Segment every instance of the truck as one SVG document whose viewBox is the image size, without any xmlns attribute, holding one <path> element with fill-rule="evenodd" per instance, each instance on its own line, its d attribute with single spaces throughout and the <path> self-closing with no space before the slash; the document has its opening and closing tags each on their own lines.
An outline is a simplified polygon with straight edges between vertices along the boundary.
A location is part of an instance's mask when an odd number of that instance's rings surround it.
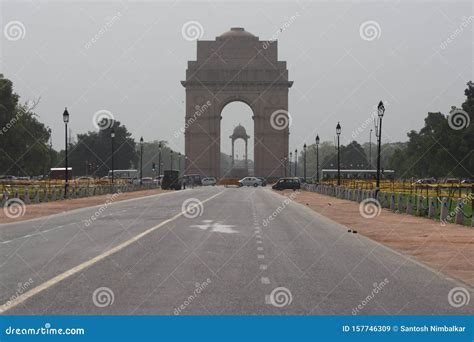
<svg viewBox="0 0 474 342">
<path fill-rule="evenodd" d="M 180 190 L 181 188 L 182 183 L 179 177 L 179 171 L 177 170 L 164 170 L 164 173 L 163 178 L 161 182 L 161 188 L 164 190 L 174 189 L 175 190 Z"/>
</svg>

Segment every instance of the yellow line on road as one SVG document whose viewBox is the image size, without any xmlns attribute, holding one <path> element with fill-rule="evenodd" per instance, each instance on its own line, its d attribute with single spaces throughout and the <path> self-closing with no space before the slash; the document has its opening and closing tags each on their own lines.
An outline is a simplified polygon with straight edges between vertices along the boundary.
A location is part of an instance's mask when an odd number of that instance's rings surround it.
<svg viewBox="0 0 474 342">
<path fill-rule="evenodd" d="M 0 315 L 10 309 L 11 309 L 24 302 L 35 295 L 49 288 L 71 276 L 81 271 L 114 254 L 142 238 L 163 226 L 175 220 L 195 208 L 200 204 L 196 204 L 189 207 L 169 219 L 166 220 L 155 226 L 150 228 L 128 240 L 101 254 L 66 271 L 39 285 L 0 306 Z M 200 202 L 202 203 L 206 203 L 224 192 L 224 190 Z"/>
</svg>

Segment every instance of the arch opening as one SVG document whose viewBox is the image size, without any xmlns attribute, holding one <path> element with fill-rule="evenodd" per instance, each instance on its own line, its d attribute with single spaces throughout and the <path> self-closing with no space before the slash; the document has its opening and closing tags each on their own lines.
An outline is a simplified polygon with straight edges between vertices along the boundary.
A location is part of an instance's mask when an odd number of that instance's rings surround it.
<svg viewBox="0 0 474 342">
<path fill-rule="evenodd" d="M 254 174 L 254 122 L 253 118 L 254 114 L 250 106 L 242 100 L 233 100 L 224 105 L 221 112 L 220 135 L 220 154 L 221 158 L 220 173 L 223 178 L 240 178 Z"/>
</svg>

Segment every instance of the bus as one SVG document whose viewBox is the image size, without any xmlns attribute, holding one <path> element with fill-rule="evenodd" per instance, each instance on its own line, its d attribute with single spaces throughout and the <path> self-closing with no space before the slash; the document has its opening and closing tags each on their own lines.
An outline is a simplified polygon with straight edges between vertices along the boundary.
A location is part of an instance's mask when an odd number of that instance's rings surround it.
<svg viewBox="0 0 474 342">
<path fill-rule="evenodd" d="M 183 179 L 186 183 L 186 185 L 190 186 L 192 185 L 197 186 L 202 185 L 201 180 L 202 179 L 201 175 L 197 174 L 186 174 L 188 175 L 183 175 Z"/>
<path fill-rule="evenodd" d="M 341 179 L 365 179 L 369 180 L 372 179 L 376 179 L 377 170 L 369 169 L 370 170 L 348 169 L 341 169 L 340 171 L 341 175 Z M 338 171 L 337 169 L 321 169 L 321 177 L 323 181 L 326 180 L 336 179 Z M 395 170 L 385 170 L 383 169 L 380 171 L 381 179 L 392 180 L 395 178 Z"/>
<path fill-rule="evenodd" d="M 113 171 L 114 179 L 120 179 L 127 180 L 131 182 L 135 179 L 138 179 L 138 171 L 135 169 L 129 169 L 127 170 L 109 170 L 108 174 L 108 178 L 111 179 L 112 177 L 112 173 Z"/>
</svg>

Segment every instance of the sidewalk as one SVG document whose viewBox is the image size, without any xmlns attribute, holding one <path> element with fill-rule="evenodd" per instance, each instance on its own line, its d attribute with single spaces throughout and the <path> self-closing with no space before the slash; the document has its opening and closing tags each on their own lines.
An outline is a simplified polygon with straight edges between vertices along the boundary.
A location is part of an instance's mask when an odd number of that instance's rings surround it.
<svg viewBox="0 0 474 342">
<path fill-rule="evenodd" d="M 107 200 L 117 202 L 129 199 L 153 195 L 165 192 L 167 191 L 159 189 L 150 189 L 148 190 L 144 190 L 129 192 L 122 192 L 112 198 L 113 194 L 64 200 L 60 200 L 52 202 L 46 202 L 35 204 L 28 204 L 24 209 L 24 215 L 17 218 L 6 217 L 4 208 L 0 208 L 0 224 L 2 223 L 17 222 L 34 218 L 51 215 L 75 209 L 104 204 Z"/>
<path fill-rule="evenodd" d="M 317 212 L 331 219 L 352 229 L 365 236 L 402 253 L 408 255 L 440 272 L 474 286 L 474 229 L 465 226 L 450 224 L 443 227 L 438 221 L 404 214 L 397 214 L 383 208 L 379 216 L 372 218 L 365 218 L 361 216 L 359 209 L 359 203 L 311 192 L 302 191 L 299 195 L 294 197 L 294 201 L 305 205 Z M 287 190 L 282 193 L 288 197 L 293 191 Z"/>
</svg>

